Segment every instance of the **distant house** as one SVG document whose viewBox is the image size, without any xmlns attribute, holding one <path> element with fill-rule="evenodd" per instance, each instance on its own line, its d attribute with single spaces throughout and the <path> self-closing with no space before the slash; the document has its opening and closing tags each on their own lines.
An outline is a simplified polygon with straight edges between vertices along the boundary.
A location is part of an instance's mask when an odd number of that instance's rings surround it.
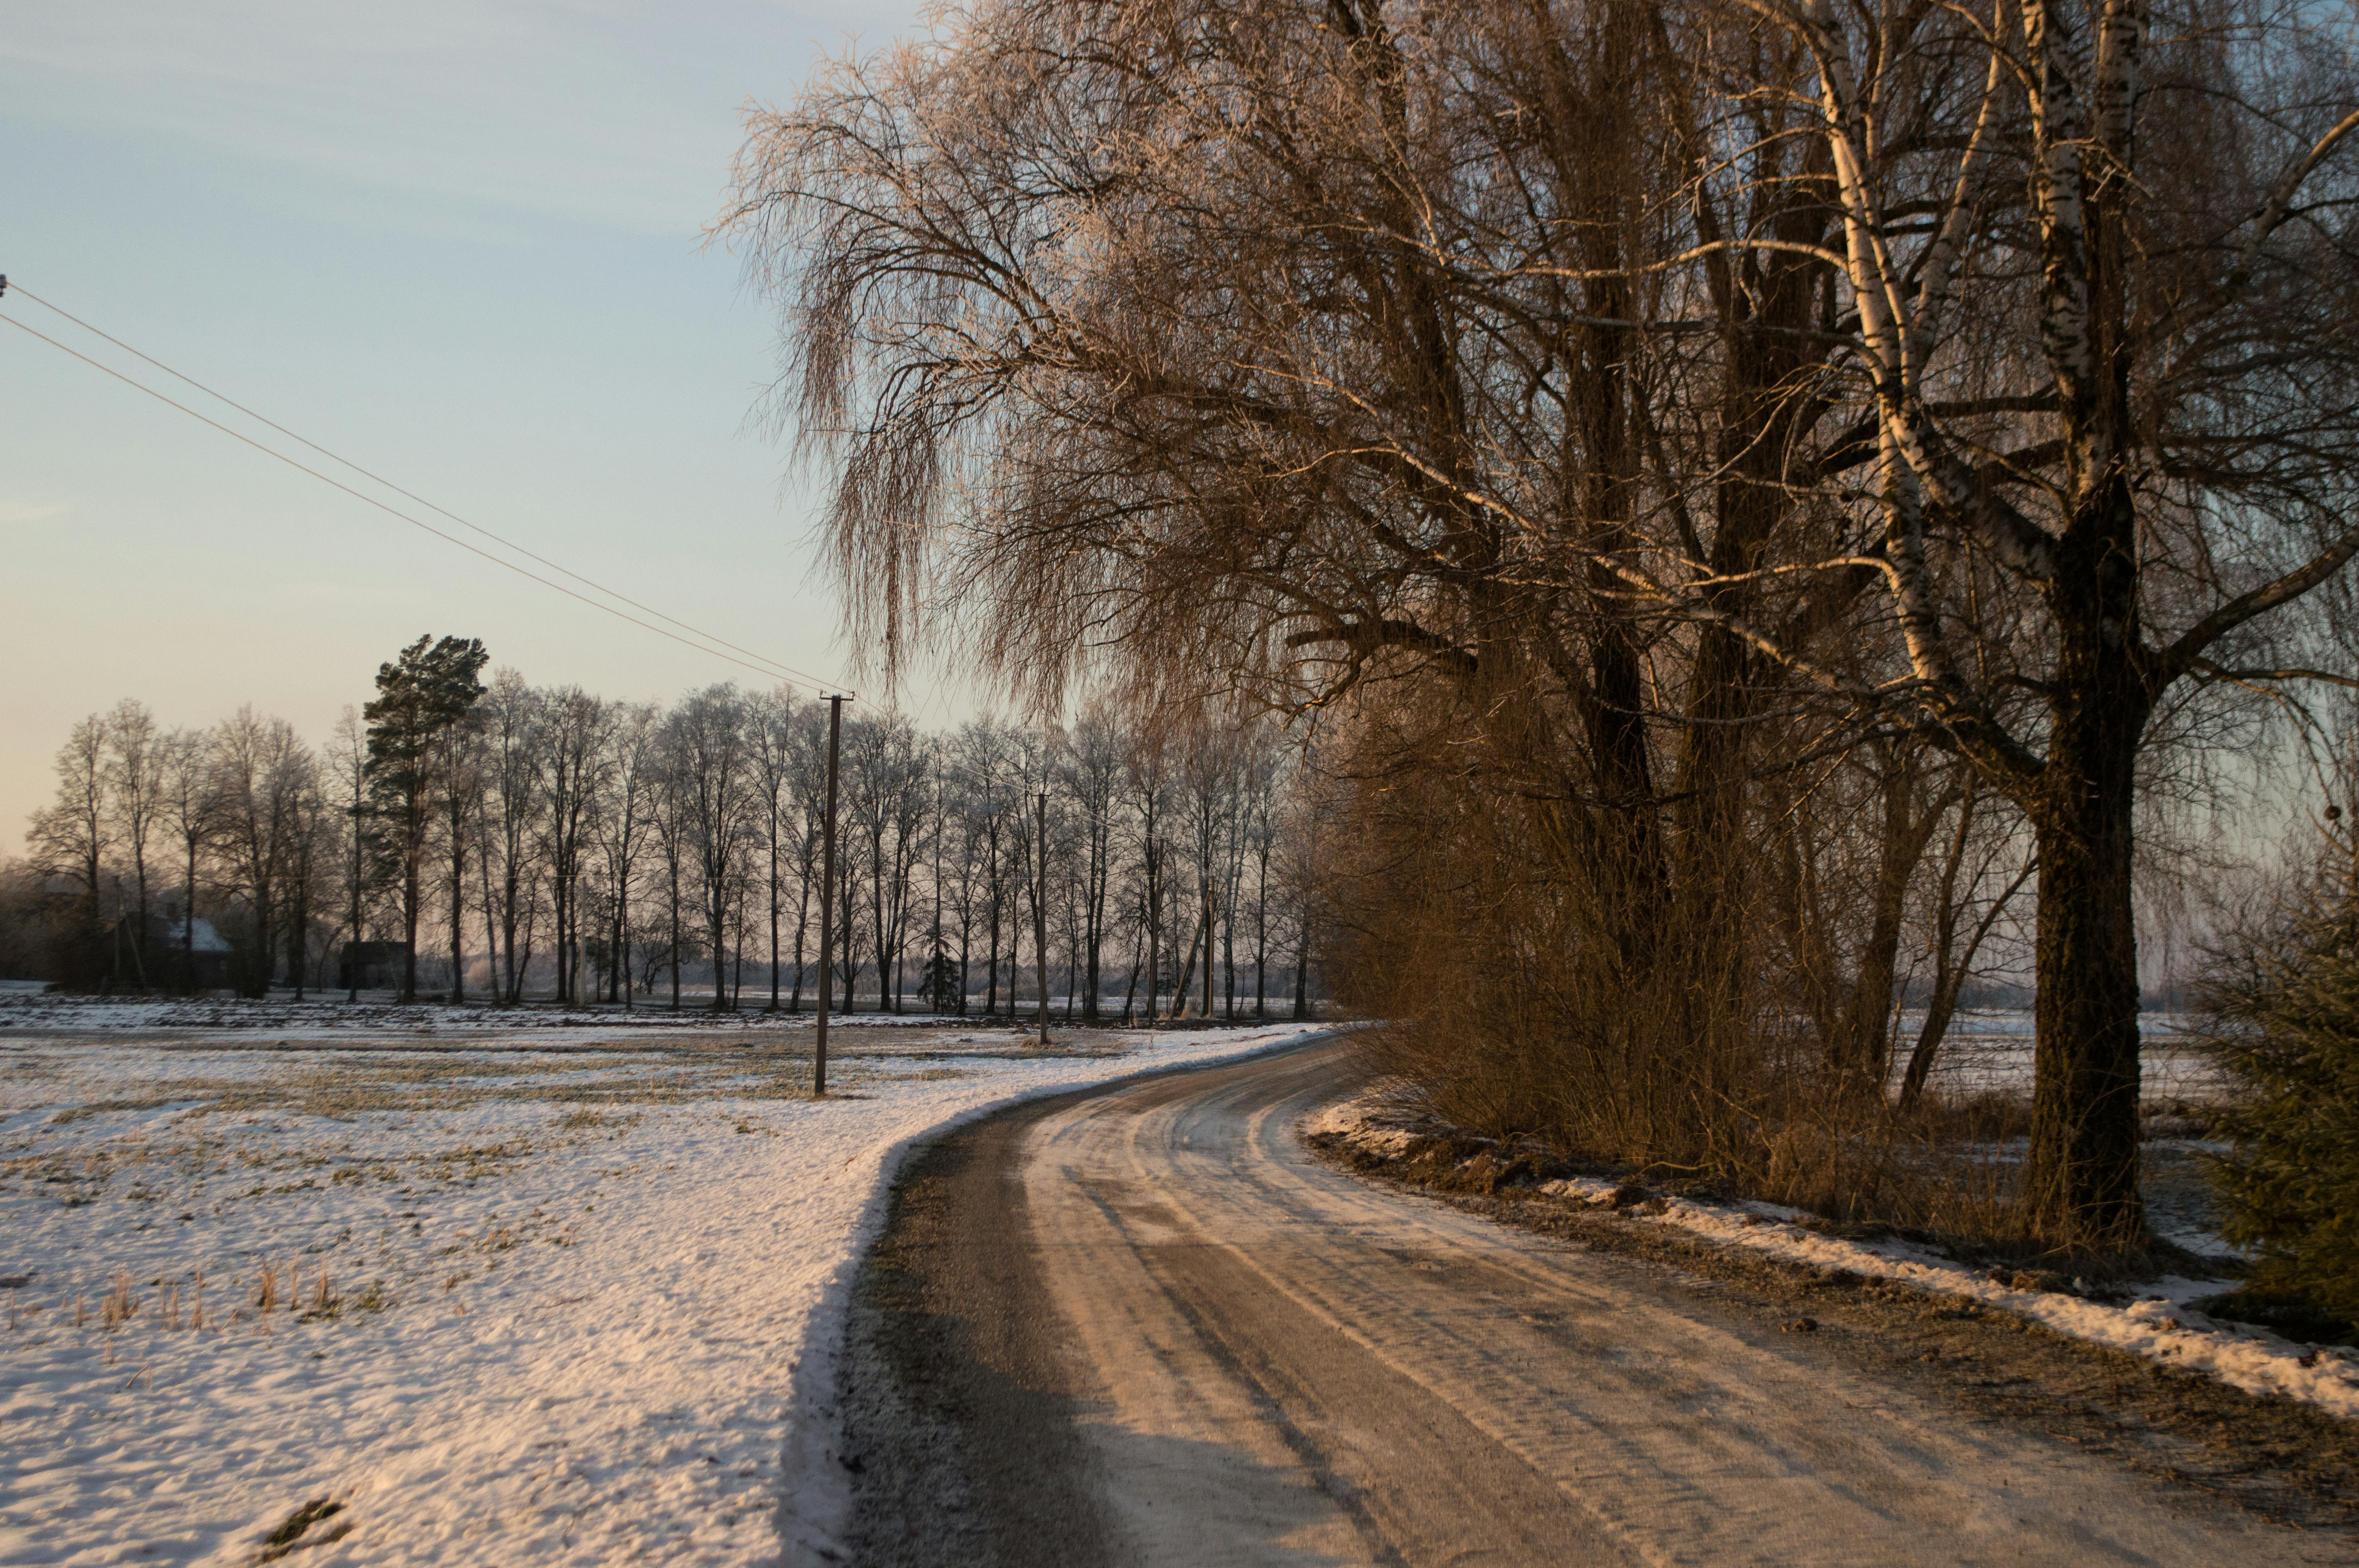
<svg viewBox="0 0 2359 1568">
<path fill-rule="evenodd" d="M 379 941 L 375 942 L 347 942 L 342 950 L 338 985 L 344 989 L 397 988 L 401 982 L 409 945 L 398 942 Z"/>
<path fill-rule="evenodd" d="M 193 972 L 184 977 L 190 989 L 207 990 L 228 986 L 233 948 L 210 920 L 199 915 L 191 923 L 184 920 L 179 901 L 168 895 L 148 918 L 147 950 L 158 970 L 158 979 L 168 974 L 176 974 L 184 962 L 193 964 Z"/>
</svg>

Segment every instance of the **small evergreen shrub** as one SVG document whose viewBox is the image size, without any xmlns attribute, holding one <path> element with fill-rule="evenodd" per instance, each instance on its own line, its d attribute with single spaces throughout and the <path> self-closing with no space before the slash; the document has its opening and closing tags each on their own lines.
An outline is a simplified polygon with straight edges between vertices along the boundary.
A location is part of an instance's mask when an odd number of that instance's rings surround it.
<svg viewBox="0 0 2359 1568">
<path fill-rule="evenodd" d="M 2245 939 L 2217 970 L 2208 989 L 2215 1058 L 2235 1081 L 2237 1101 L 2218 1129 L 2234 1149 L 2214 1162 L 2213 1176 L 2229 1211 L 2223 1235 L 2256 1254 L 2254 1275 L 2244 1293 L 2285 1303 L 2302 1303 L 2329 1319 L 2359 1320 L 2359 892 L 2313 896 L 2262 935 Z"/>
</svg>

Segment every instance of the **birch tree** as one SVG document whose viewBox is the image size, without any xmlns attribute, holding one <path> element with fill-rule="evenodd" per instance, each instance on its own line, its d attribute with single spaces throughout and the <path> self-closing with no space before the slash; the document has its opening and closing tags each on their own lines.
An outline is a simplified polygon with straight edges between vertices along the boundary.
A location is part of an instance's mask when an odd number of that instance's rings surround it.
<svg viewBox="0 0 2359 1568">
<path fill-rule="evenodd" d="M 2056 1232 L 2116 1241 L 2143 1230 L 2137 1184 L 2138 976 L 2133 890 L 2139 760 L 2153 727 L 2189 687 L 2312 678 L 2266 625 L 2338 575 L 2359 549 L 2349 475 L 2359 452 L 2359 361 L 2348 322 L 2358 277 L 2344 241 L 2359 80 L 2306 12 L 2170 12 L 2159 40 L 2152 5 L 2026 0 L 1980 13 L 1772 4 L 1760 8 L 1803 49 L 1808 70 L 1792 84 L 1826 150 L 1842 224 L 1829 256 L 1846 284 L 1884 529 L 1872 560 L 1908 674 L 1889 693 L 2023 812 L 2038 845 L 2037 1062 L 2029 1193 L 2035 1217 Z"/>
</svg>

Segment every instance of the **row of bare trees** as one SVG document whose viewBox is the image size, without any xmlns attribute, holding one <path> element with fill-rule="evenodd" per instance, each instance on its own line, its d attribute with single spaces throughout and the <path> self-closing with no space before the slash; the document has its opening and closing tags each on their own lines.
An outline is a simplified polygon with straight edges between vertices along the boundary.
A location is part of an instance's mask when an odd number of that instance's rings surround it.
<svg viewBox="0 0 2359 1568">
<path fill-rule="evenodd" d="M 33 868 L 49 879 L 47 899 L 68 906 L 48 952 L 26 957 L 54 970 L 56 979 L 84 986 L 183 990 L 196 976 L 200 888 L 214 916 L 239 934 L 234 983 L 256 986 L 286 958 L 293 973 L 328 879 L 333 822 L 327 787 L 330 771 L 286 721 L 245 708 L 209 730 L 165 730 L 142 704 L 127 699 L 77 724 L 55 760 L 60 787 L 54 801 L 36 814 L 27 838 Z M 16 891 L 20 902 L 45 896 L 38 884 Z"/>
<path fill-rule="evenodd" d="M 785 107 L 753 114 L 723 235 L 783 308 L 788 357 L 780 415 L 835 480 L 831 532 L 856 630 L 892 669 L 932 648 L 979 654 L 1048 704 L 1083 673 L 1152 699 L 1317 716 L 1353 788 L 1341 908 L 1375 946 L 1357 968 L 1369 1003 L 1432 1026 L 1422 1069 L 1443 1091 L 1517 1061 L 1524 1124 L 1570 1127 L 1603 1154 L 1690 1169 L 1759 1165 L 1795 1125 L 1794 1096 L 1879 1115 L 1897 1042 L 1895 939 L 1930 881 L 1945 982 L 2007 887 L 2033 880 L 2037 1050 L 2027 1222 L 2054 1244 L 2124 1246 L 2140 1238 L 2136 850 L 2147 784 L 2299 682 L 2343 679 L 2332 617 L 2359 535 L 2359 273 L 2350 232 L 2359 95 L 2343 14 L 2289 0 L 1994 0 L 1987 5 L 1810 0 L 973 0 L 920 42 L 834 60 Z"/>
<path fill-rule="evenodd" d="M 27 840 L 67 917 L 56 978 L 95 989 L 180 990 L 196 984 L 199 922 L 234 942 L 234 984 L 257 994 L 274 982 L 321 989 L 347 941 L 387 941 L 400 994 L 418 995 L 421 957 L 442 996 L 628 1002 L 658 993 L 720 1008 L 742 1006 L 749 969 L 761 1005 L 798 1011 L 816 987 L 824 747 L 823 707 L 788 693 L 712 686 L 664 708 L 529 685 L 512 669 L 478 683 L 480 644 L 421 640 L 379 676 L 380 698 L 344 719 L 323 757 L 282 721 L 242 713 L 210 731 L 166 731 L 134 700 L 81 724 L 59 755 L 60 793 Z M 1162 739 L 1093 709 L 1062 730 L 980 721 L 932 737 L 893 716 L 850 719 L 842 739 L 835 956 L 838 994 L 886 1011 L 1010 1011 L 1044 968 L 1069 1015 L 1085 1020 L 1306 1012 L 1310 1000 L 1310 869 L 1317 818 L 1266 730 Z"/>
</svg>

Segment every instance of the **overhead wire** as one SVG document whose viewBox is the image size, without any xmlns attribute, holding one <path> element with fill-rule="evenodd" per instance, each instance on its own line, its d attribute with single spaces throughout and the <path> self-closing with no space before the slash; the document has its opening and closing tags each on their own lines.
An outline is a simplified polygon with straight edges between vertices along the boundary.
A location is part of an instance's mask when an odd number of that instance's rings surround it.
<svg viewBox="0 0 2359 1568">
<path fill-rule="evenodd" d="M 539 575 L 397 509 L 206 416 L 40 332 L 15 318 L 0 314 L 0 319 L 54 348 L 246 445 L 375 508 L 473 554 L 589 606 L 703 654 L 774 679 L 783 678 L 776 670 L 728 654 L 625 612 Z M 824 693 L 826 686 L 799 676 L 794 684 L 807 684 Z"/>
<path fill-rule="evenodd" d="M 7 292 L 19 293 L 57 315 L 323 457 L 463 527 L 560 575 L 701 640 L 692 641 L 565 587 L 387 504 L 201 413 L 2 312 L 1 320 L 204 424 L 427 533 L 581 602 L 702 653 L 771 678 L 804 685 L 820 693 L 849 690 L 688 623 L 576 572 L 436 503 L 310 439 L 41 297 L 10 276 L 4 286 Z"/>
</svg>

